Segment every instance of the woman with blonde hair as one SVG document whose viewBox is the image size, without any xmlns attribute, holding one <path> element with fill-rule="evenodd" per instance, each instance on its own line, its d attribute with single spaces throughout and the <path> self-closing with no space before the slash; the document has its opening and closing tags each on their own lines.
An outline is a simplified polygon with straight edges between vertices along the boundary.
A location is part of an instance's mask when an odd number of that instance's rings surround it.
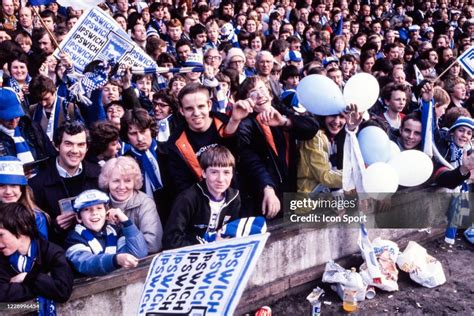
<svg viewBox="0 0 474 316">
<path fill-rule="evenodd" d="M 161 250 L 163 231 L 159 215 L 154 201 L 139 189 L 143 186 L 142 174 L 138 165 L 134 159 L 130 157 L 123 156 L 108 160 L 103 167 L 99 176 L 99 187 L 108 193 L 110 198 L 110 206 L 113 208 L 120 208 L 127 216 L 138 228 L 143 234 L 147 245 L 148 253 L 155 253 Z"/>
</svg>

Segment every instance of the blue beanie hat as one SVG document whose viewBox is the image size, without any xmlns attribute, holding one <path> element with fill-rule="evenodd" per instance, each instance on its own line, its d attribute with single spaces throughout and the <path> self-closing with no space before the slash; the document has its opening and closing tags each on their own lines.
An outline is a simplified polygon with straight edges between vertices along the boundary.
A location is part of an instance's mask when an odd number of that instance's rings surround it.
<svg viewBox="0 0 474 316">
<path fill-rule="evenodd" d="M 78 212 L 84 208 L 98 204 L 102 204 L 110 202 L 109 201 L 109 197 L 103 192 L 98 190 L 92 189 L 94 190 L 87 190 L 80 193 L 74 201 L 74 205 L 73 206 L 75 211 Z"/>
<path fill-rule="evenodd" d="M 465 126 L 469 128 L 474 129 L 474 120 L 468 117 L 463 116 L 459 116 L 461 117 L 458 117 L 454 124 L 453 124 L 449 130 L 452 131 L 457 128 L 461 126 Z"/>
<path fill-rule="evenodd" d="M 5 185 L 27 185 L 27 180 L 24 173 L 23 164 L 19 159 L 13 156 L 4 156 L 0 158 L 0 184 Z"/>
<path fill-rule="evenodd" d="M 25 114 L 22 108 L 20 100 L 17 94 L 10 88 L 2 88 L 0 91 L 0 119 L 9 121 L 15 118 L 24 116 Z"/>
</svg>

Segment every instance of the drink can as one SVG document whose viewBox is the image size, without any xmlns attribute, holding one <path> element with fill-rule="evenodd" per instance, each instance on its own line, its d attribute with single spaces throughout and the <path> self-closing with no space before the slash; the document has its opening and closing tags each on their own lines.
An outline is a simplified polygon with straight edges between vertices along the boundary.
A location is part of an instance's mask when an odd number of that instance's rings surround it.
<svg viewBox="0 0 474 316">
<path fill-rule="evenodd" d="M 272 315 L 272 311 L 270 307 L 266 306 L 262 306 L 255 314 L 255 316 L 270 316 Z"/>
</svg>

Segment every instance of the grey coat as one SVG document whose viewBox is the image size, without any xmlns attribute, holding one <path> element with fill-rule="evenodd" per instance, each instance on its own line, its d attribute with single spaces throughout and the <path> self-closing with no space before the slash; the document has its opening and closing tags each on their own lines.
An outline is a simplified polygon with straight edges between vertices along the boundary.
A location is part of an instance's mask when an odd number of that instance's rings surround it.
<svg viewBox="0 0 474 316">
<path fill-rule="evenodd" d="M 139 191 L 134 191 L 133 195 L 128 201 L 120 203 L 110 199 L 111 207 L 116 208 L 120 208 L 127 216 L 138 228 L 142 233 L 147 244 L 148 254 L 155 253 L 162 249 L 163 228 L 156 207 L 155 202 L 143 192 Z"/>
</svg>

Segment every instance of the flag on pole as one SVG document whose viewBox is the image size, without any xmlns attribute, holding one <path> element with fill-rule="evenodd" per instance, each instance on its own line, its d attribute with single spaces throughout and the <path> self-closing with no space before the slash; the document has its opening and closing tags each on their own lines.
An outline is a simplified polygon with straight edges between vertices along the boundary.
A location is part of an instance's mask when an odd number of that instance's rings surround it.
<svg viewBox="0 0 474 316">
<path fill-rule="evenodd" d="M 470 76 L 472 78 L 474 78 L 474 46 L 472 46 L 467 50 L 462 54 L 462 55 L 458 57 L 457 61 L 462 67 Z"/>
<path fill-rule="evenodd" d="M 421 83 L 422 80 L 424 80 L 424 77 L 420 70 L 417 66 L 415 63 L 414 68 L 416 79 L 416 83 L 417 85 Z"/>
</svg>

